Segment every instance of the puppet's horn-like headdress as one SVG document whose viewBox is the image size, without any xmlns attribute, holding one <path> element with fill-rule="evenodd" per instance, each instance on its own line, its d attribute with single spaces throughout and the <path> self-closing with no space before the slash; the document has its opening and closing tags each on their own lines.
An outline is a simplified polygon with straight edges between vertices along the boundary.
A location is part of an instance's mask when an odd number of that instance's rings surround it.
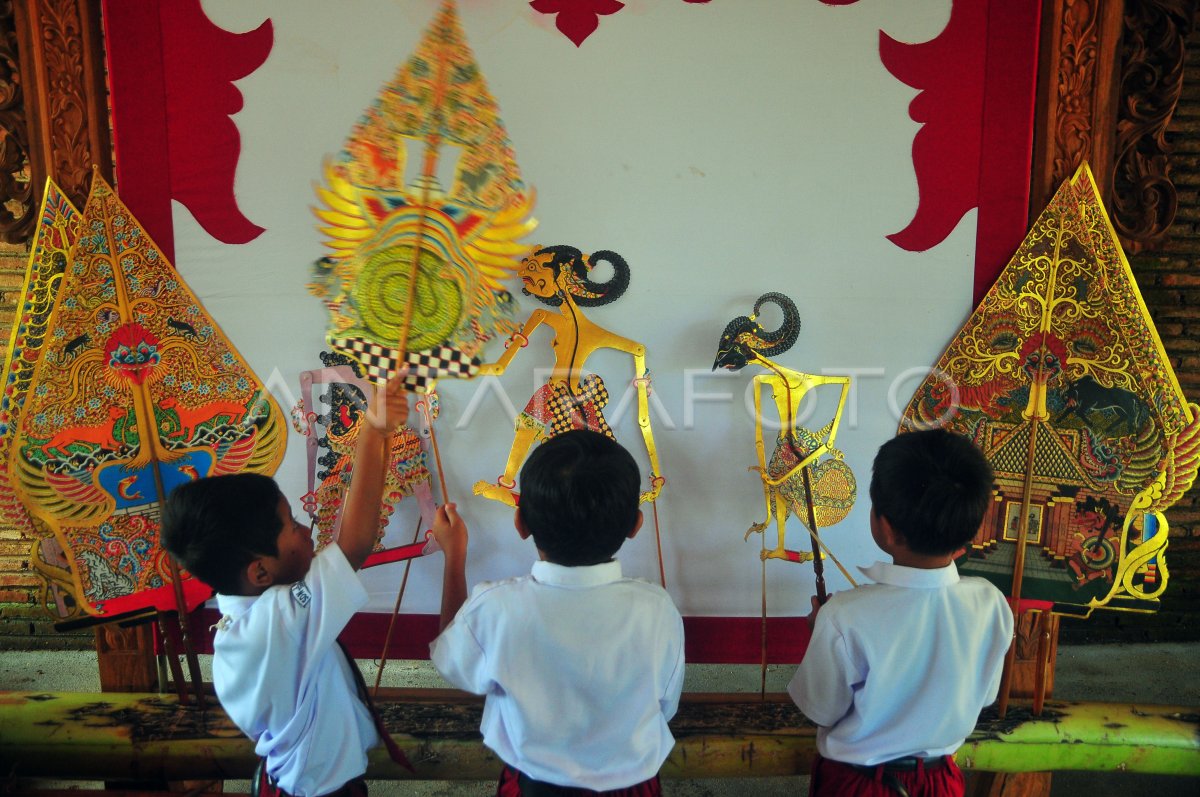
<svg viewBox="0 0 1200 797">
<path fill-rule="evenodd" d="M 777 292 L 763 294 L 755 303 L 753 313 L 747 320 L 753 324 L 753 331 L 762 343 L 762 347 L 754 346 L 757 353 L 766 356 L 776 356 L 789 350 L 797 340 L 801 325 L 800 315 L 795 304 L 789 297 Z M 764 330 L 755 320 L 765 304 L 774 304 L 782 310 L 783 317 L 780 327 L 771 333 Z"/>
</svg>

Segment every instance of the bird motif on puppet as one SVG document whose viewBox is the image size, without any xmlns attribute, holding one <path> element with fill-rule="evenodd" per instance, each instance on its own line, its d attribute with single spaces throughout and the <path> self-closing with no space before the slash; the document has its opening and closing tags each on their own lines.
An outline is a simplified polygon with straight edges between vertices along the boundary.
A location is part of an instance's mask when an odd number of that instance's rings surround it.
<svg viewBox="0 0 1200 797">
<path fill-rule="evenodd" d="M 608 388 L 601 375 L 585 371 L 586 360 L 598 349 L 609 348 L 629 354 L 633 360 L 633 382 L 638 398 L 638 423 L 650 463 L 649 488 L 640 495 L 643 502 L 655 500 L 664 485 L 650 421 L 649 408 L 649 376 L 644 345 L 597 325 L 582 310 L 608 304 L 623 296 L 630 282 L 630 267 L 624 258 L 611 250 L 600 250 L 587 255 L 572 245 L 555 245 L 538 248 L 523 260 L 517 272 L 525 293 L 551 309 L 534 309 L 519 332 L 513 333 L 498 361 L 480 366 L 478 375 L 501 376 L 518 353 L 528 346 L 531 333 L 543 324 L 553 331 L 554 364 L 548 381 L 537 389 L 517 418 L 514 440 L 503 472 L 495 482 L 478 481 L 474 493 L 515 507 L 518 497 L 516 477 L 531 447 L 538 441 L 572 429 L 589 429 L 615 437 L 603 411 L 609 400 Z M 594 271 L 602 263 L 612 270 L 611 276 L 602 283 L 593 279 Z"/>
<path fill-rule="evenodd" d="M 762 559 L 774 558 L 795 562 L 813 561 L 819 567 L 819 530 L 846 518 L 856 498 L 856 480 L 834 443 L 850 385 L 850 377 L 813 375 L 789 369 L 770 359 L 788 351 L 797 341 L 802 322 L 796 304 L 783 293 L 771 292 L 758 297 L 750 316 L 738 316 L 728 323 L 719 342 L 713 367 L 737 372 L 751 364 L 763 368 L 767 373 L 754 376 L 755 436 L 758 465 L 751 468 L 761 478 L 767 518 L 751 526 L 744 537 L 764 532 L 774 518 L 777 530 L 776 547 L 762 550 Z M 835 385 L 841 390 L 831 422 L 815 433 L 798 425 L 801 402 L 812 389 Z M 799 518 L 813 537 L 814 554 L 786 548 L 786 523 L 791 514 Z M 762 388 L 768 388 L 779 419 L 780 429 L 768 462 L 763 424 Z M 757 319 L 765 306 L 773 305 L 783 314 L 779 328 L 767 331 Z"/>
</svg>

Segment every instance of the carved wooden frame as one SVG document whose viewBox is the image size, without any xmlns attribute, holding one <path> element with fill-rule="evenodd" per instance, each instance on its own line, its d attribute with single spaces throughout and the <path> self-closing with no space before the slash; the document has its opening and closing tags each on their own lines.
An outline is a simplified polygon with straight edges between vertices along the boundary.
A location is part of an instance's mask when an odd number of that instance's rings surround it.
<svg viewBox="0 0 1200 797">
<path fill-rule="evenodd" d="M 107 108 L 100 3 L 88 0 L 0 0 L 0 121 L 0 188 L 11 204 L 0 208 L 0 238 L 9 243 L 26 243 L 32 235 L 45 180 L 49 175 L 80 208 L 86 199 L 93 167 L 98 167 L 107 179 L 112 179 L 111 135 Z"/>
<path fill-rule="evenodd" d="M 1057 188 L 1086 159 L 1090 164 L 1126 252 L 1137 253 L 1163 243 L 1177 211 L 1177 192 L 1170 178 L 1170 149 L 1164 135 L 1182 93 L 1185 43 L 1193 28 L 1198 0 L 1053 0 L 1044 7 L 1031 191 L 1030 220 L 1035 219 Z"/>
</svg>

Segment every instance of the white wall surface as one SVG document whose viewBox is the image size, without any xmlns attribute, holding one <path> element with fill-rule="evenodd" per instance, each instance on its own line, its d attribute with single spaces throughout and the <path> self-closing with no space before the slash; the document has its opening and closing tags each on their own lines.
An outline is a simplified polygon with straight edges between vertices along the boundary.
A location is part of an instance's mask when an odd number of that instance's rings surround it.
<svg viewBox="0 0 1200 797">
<path fill-rule="evenodd" d="M 459 17 L 505 123 L 526 182 L 537 188 L 539 229 L 527 242 L 616 250 L 632 265 L 631 289 L 616 303 L 586 311 L 594 322 L 646 344 L 657 404 L 653 424 L 667 486 L 658 504 L 668 588 L 686 615 L 756 615 L 760 608 L 759 542 L 742 536 L 764 514 L 759 479 L 745 469 L 755 462 L 747 389 L 753 372 L 709 374 L 721 330 L 764 292 L 781 290 L 797 302 L 804 325 L 795 348 L 776 359 L 794 370 L 858 375 L 838 441 L 859 481 L 860 499 L 848 519 L 825 532 L 828 544 L 846 565 L 868 564 L 880 555 L 867 530 L 867 486 L 873 452 L 894 433 L 901 408 L 970 310 L 976 214 L 970 212 L 946 241 L 926 253 L 904 252 L 884 238 L 909 223 L 918 202 L 910 148 L 918 126 L 907 114 L 915 91 L 889 75 L 878 59 L 879 30 L 911 43 L 936 37 L 948 20 L 950 0 L 868 0 L 837 8 L 812 0 L 743 0 L 694 5 L 675 0 L 630 0 L 578 49 L 522 0 L 462 0 Z M 249 245 L 226 246 L 209 237 L 182 206 L 175 205 L 176 265 L 223 329 L 286 408 L 296 401 L 299 371 L 319 366 L 327 314 L 306 289 L 312 262 L 323 254 L 311 209 L 323 159 L 337 153 L 359 115 L 412 52 L 439 4 L 433 1 L 206 0 L 203 8 L 220 27 L 244 32 L 271 18 L 276 42 L 264 66 L 238 83 L 246 104 L 235 118 L 244 145 L 235 187 L 242 212 L 267 231 Z M 512 414 L 493 393 L 466 414 L 480 383 L 441 382 L 443 409 L 437 430 L 448 490 L 471 530 L 470 582 L 525 573 L 536 551 L 516 536 L 507 507 L 471 495 L 471 484 L 500 474 L 512 439 Z M 772 561 L 767 568 L 772 614 L 807 614 L 812 567 Z M 549 335 L 540 330 L 500 382 L 518 410 L 535 387 L 535 369 L 550 367 Z M 437 612 L 442 559 L 437 555 L 414 563 L 404 603 L 405 612 Z M 278 478 L 296 508 L 305 489 L 305 439 L 293 432 Z M 650 517 L 645 529 L 619 556 L 628 574 L 658 579 Z M 633 369 L 629 357 L 602 351 L 587 362 L 608 381 L 615 406 Z M 366 570 L 373 610 L 390 611 L 403 564 Z M 611 419 L 619 439 L 647 464 L 631 404 Z M 412 533 L 415 504 L 399 511 L 394 541 Z M 822 400 L 804 425 L 821 428 L 832 405 Z M 789 527 L 789 548 L 809 547 L 795 520 Z M 846 581 L 829 565 L 830 589 L 846 589 Z M 522 318 L 540 305 L 521 295 Z"/>
</svg>

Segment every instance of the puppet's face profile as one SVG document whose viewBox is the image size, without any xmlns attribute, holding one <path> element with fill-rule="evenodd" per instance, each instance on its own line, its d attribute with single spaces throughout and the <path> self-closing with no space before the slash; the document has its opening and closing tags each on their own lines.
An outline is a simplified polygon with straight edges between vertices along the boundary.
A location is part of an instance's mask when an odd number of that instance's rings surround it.
<svg viewBox="0 0 1200 797">
<path fill-rule="evenodd" d="M 554 256 L 551 252 L 531 255 L 523 260 L 518 270 L 518 275 L 521 279 L 524 291 L 532 295 L 543 298 L 549 298 L 556 295 L 559 287 L 556 283 L 554 269 L 550 264 Z"/>
<path fill-rule="evenodd" d="M 746 366 L 753 357 L 753 352 L 744 340 L 745 335 L 734 335 L 727 332 L 722 337 L 718 346 L 718 350 L 712 369 L 723 368 L 732 371 L 740 370 Z"/>
</svg>

